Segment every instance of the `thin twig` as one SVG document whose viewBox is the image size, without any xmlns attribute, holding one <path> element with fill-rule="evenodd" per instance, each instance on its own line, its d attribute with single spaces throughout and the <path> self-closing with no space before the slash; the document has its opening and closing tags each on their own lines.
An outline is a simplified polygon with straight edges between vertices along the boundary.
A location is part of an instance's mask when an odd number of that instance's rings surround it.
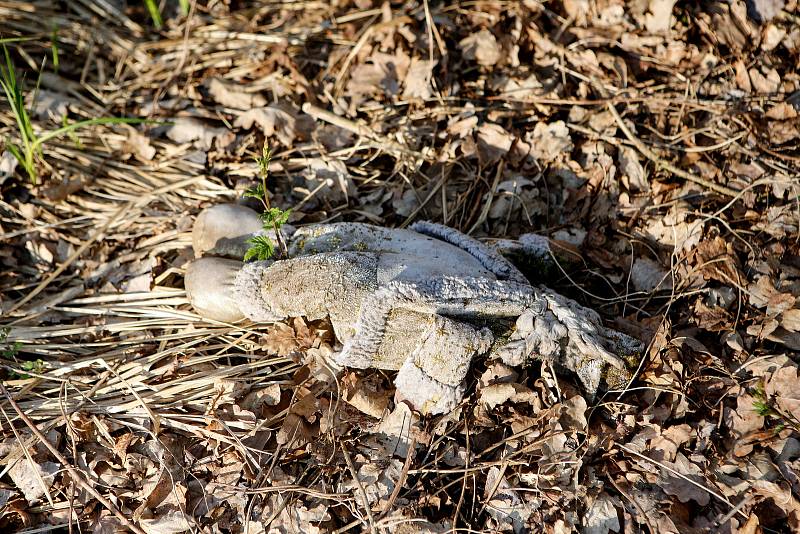
<svg viewBox="0 0 800 534">
<path fill-rule="evenodd" d="M 681 178 L 694 183 L 721 194 L 730 197 L 735 197 L 740 193 L 730 188 L 715 183 L 681 169 L 667 162 L 660 158 L 653 152 L 639 139 L 634 136 L 617 111 L 612 102 L 608 102 L 607 107 L 624 134 L 644 156 L 656 164 L 657 168 L 662 168 Z"/>
<path fill-rule="evenodd" d="M 366 126 L 338 115 L 309 103 L 302 104 L 303 112 L 317 119 L 331 124 L 365 138 L 375 143 L 377 147 L 390 152 L 394 152 L 402 154 L 409 154 L 413 152 L 395 142 L 385 137 L 380 135 Z"/>
<path fill-rule="evenodd" d="M 379 520 L 388 515 L 396 499 L 405 485 L 410 467 L 414 459 L 417 439 L 416 440 L 416 435 L 412 435 L 412 440 L 408 449 L 408 453 L 404 463 L 403 468 L 392 492 L 389 498 L 386 502 L 381 516 L 379 516 Z"/>
<path fill-rule="evenodd" d="M 737 506 L 725 497 L 713 490 L 693 480 L 685 475 L 666 465 L 644 455 L 621 444 L 616 444 L 619 448 L 647 462 L 649 462 L 662 468 L 668 471 L 674 475 L 702 490 L 706 492 L 710 495 L 729 505 L 733 509 L 737 509 Z M 742 517 L 747 518 L 747 515 L 739 510 L 738 512 Z"/>
<path fill-rule="evenodd" d="M 33 290 L 20 300 L 10 307 L 7 313 L 12 313 L 31 300 L 48 286 L 54 280 L 59 276 L 76 260 L 95 242 L 104 236 L 106 232 L 113 222 L 133 205 L 133 201 L 123 205 L 107 219 L 106 223 L 99 229 L 88 239 L 68 258 L 46 278 Z"/>
<path fill-rule="evenodd" d="M 72 466 L 67 460 L 39 429 L 31 419 L 23 412 L 2 383 L 0 383 L 0 391 L 6 398 L 14 410 L 26 425 L 37 438 L 65 468 L 69 473 L 72 479 L 119 519 L 122 524 L 137 534 L 147 534 L 139 526 L 131 521 L 111 502 L 96 490 L 92 484 L 85 480 L 82 472 Z"/>
<path fill-rule="evenodd" d="M 370 503 L 365 490 L 363 486 L 347 449 L 342 441 L 340 444 L 343 455 L 352 475 L 357 488 L 363 500 L 365 509 L 368 519 L 370 531 L 373 534 L 377 533 L 374 517 L 371 508 Z"/>
</svg>

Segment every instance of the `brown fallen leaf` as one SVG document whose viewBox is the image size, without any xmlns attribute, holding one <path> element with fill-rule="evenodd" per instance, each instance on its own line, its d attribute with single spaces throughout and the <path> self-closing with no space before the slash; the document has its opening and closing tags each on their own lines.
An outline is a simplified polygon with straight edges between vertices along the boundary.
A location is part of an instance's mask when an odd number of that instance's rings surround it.
<svg viewBox="0 0 800 534">
<path fill-rule="evenodd" d="M 252 128 L 254 124 L 260 128 L 268 139 L 275 137 L 285 147 L 291 147 L 298 134 L 297 113 L 288 105 L 284 103 L 275 103 L 268 106 L 249 109 L 238 116 L 234 122 L 234 127 L 248 129 Z"/>
<path fill-rule="evenodd" d="M 486 166 L 499 160 L 507 154 L 511 147 L 514 137 L 507 132 L 504 128 L 497 124 L 487 122 L 480 125 L 477 129 L 477 144 L 479 161 L 482 165 Z"/>
<path fill-rule="evenodd" d="M 754 480 L 752 483 L 754 491 L 761 496 L 771 499 L 775 506 L 776 506 L 785 513 L 788 519 L 788 525 L 795 533 L 800 527 L 800 503 L 786 484 L 781 484 L 765 480 Z"/>
<path fill-rule="evenodd" d="M 755 409 L 756 403 L 756 399 L 744 390 L 738 394 L 736 408 L 725 409 L 725 421 L 733 436 L 738 440 L 734 447 L 734 454 L 741 457 L 748 455 L 753 449 L 753 442 L 748 437 L 751 433 L 759 431 L 763 428 L 765 420 Z"/>
<path fill-rule="evenodd" d="M 555 160 L 558 156 L 572 150 L 573 145 L 569 130 L 563 121 L 557 121 L 550 123 L 540 122 L 535 125 L 533 132 L 526 133 L 525 140 L 531 147 L 531 154 L 538 160 L 544 163 Z"/>
<path fill-rule="evenodd" d="M 390 98 L 399 94 L 402 81 L 406 79 L 407 73 L 412 60 L 402 50 L 398 50 L 393 54 L 381 52 L 375 52 L 367 58 L 365 62 L 358 65 L 351 70 L 349 79 L 345 87 L 345 94 L 353 98 L 353 104 L 357 105 L 368 98 L 372 98 L 381 96 Z"/>
<path fill-rule="evenodd" d="M 666 494 L 676 496 L 683 504 L 692 500 L 703 506 L 707 505 L 710 501 L 710 493 L 701 488 L 709 486 L 704 476 L 703 472 L 698 465 L 692 462 L 683 453 L 678 453 L 674 462 L 661 462 L 666 467 L 662 467 L 660 477 L 661 486 Z"/>
<path fill-rule="evenodd" d="M 133 128 L 127 129 L 128 137 L 127 141 L 123 144 L 123 150 L 129 151 L 139 160 L 145 162 L 152 161 L 156 154 L 156 150 L 150 143 L 150 139 Z"/>
<path fill-rule="evenodd" d="M 166 136 L 177 143 L 187 143 L 192 142 L 199 148 L 203 150 L 209 150 L 215 143 L 217 147 L 223 147 L 229 145 L 235 138 L 235 134 L 226 128 L 222 127 L 216 128 L 209 125 L 201 120 L 189 117 L 178 117 L 172 120 L 172 125 L 166 130 Z"/>
<path fill-rule="evenodd" d="M 494 66 L 501 60 L 501 48 L 492 32 L 487 29 L 483 29 L 461 40 L 459 46 L 465 59 L 477 61 L 480 66 Z"/>
<path fill-rule="evenodd" d="M 766 312 L 769 317 L 773 317 L 793 307 L 795 302 L 795 297 L 791 294 L 779 292 L 767 276 L 761 276 L 756 283 L 748 285 L 748 290 L 751 304 L 759 308 L 766 308 Z"/>
<path fill-rule="evenodd" d="M 390 400 L 390 394 L 383 387 L 383 382 L 379 375 L 369 375 L 365 377 L 359 377 L 354 373 L 350 373 L 342 379 L 344 398 L 348 403 L 364 413 L 378 419 L 382 418 L 388 407 Z"/>
<path fill-rule="evenodd" d="M 675 19 L 672 16 L 672 10 L 677 0 L 649 0 L 649 12 L 645 16 L 645 24 L 648 31 L 652 33 L 660 33 L 667 32 L 670 28 Z"/>
<path fill-rule="evenodd" d="M 242 110 L 248 110 L 265 106 L 267 103 L 266 99 L 259 93 L 248 92 L 243 89 L 244 85 L 227 81 L 217 77 L 213 77 L 206 80 L 204 84 L 209 94 L 216 102 L 225 107 Z"/>
<path fill-rule="evenodd" d="M 635 260 L 631 269 L 631 282 L 637 290 L 649 292 L 654 291 L 669 291 L 672 287 L 672 278 L 667 270 L 663 268 L 660 264 L 648 258 L 640 257 Z"/>
<path fill-rule="evenodd" d="M 16 487 L 21 491 L 29 503 L 39 503 L 45 496 L 54 482 L 56 474 L 60 471 L 60 464 L 48 461 L 37 462 L 27 458 L 23 457 L 14 464 L 8 472 L 8 474 Z"/>
<path fill-rule="evenodd" d="M 403 89 L 402 98 L 407 99 L 426 99 L 431 97 L 432 93 L 432 89 L 431 82 L 433 69 L 437 62 L 436 60 L 425 60 L 415 57 L 412 58 L 405 78 L 403 82 Z"/>
<path fill-rule="evenodd" d="M 757 22 L 766 22 L 771 20 L 780 14 L 786 3 L 785 0 L 747 0 L 748 14 L 752 16 Z"/>
<path fill-rule="evenodd" d="M 299 177 L 303 180 L 302 188 L 296 186 L 296 193 L 301 199 L 310 199 L 307 204 L 314 207 L 320 201 L 337 204 L 345 202 L 356 193 L 355 184 L 346 166 L 341 160 L 333 159 L 312 158 L 305 161 L 305 168 Z"/>
<path fill-rule="evenodd" d="M 778 408 L 783 412 L 790 415 L 796 421 L 800 421 L 800 377 L 798 373 L 798 367 L 793 365 L 789 365 L 779 369 L 771 374 L 765 381 L 765 392 L 768 397 L 773 397 Z"/>
<path fill-rule="evenodd" d="M 139 523 L 148 533 L 155 534 L 176 534 L 184 532 L 193 528 L 194 523 L 188 515 L 179 509 L 173 509 L 160 514 L 154 518 L 140 519 Z"/>
<path fill-rule="evenodd" d="M 613 498 L 604 492 L 596 498 L 588 509 L 584 517 L 582 533 L 587 534 L 607 534 L 612 531 L 615 532 L 620 532 L 620 525 L 618 515 L 618 507 L 621 508 L 621 504 L 618 499 Z"/>
</svg>

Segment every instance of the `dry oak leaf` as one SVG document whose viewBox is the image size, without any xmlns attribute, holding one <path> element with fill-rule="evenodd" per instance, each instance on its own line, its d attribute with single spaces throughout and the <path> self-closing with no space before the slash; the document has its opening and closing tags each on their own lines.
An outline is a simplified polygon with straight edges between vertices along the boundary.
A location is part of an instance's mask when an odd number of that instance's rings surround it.
<svg viewBox="0 0 800 534">
<path fill-rule="evenodd" d="M 64 116 L 68 114 L 68 109 L 75 101 L 64 93 L 43 89 L 39 89 L 35 93 L 30 92 L 31 98 L 26 100 L 36 99 L 32 102 L 28 100 L 27 104 L 31 113 L 43 120 L 49 119 L 56 123 L 61 123 Z"/>
<path fill-rule="evenodd" d="M 510 134 L 498 124 L 488 122 L 481 125 L 477 130 L 477 142 L 478 156 L 482 165 L 488 165 L 497 161 L 504 157 L 510 149 L 514 139 L 514 136 Z"/>
<path fill-rule="evenodd" d="M 766 308 L 766 312 L 769 317 L 774 317 L 783 312 L 792 309 L 796 300 L 793 295 L 779 292 L 770 280 L 768 276 L 761 276 L 756 283 L 748 285 L 748 291 L 750 299 L 750 303 L 757 308 Z"/>
<path fill-rule="evenodd" d="M 140 133 L 133 128 L 127 129 L 128 137 L 123 146 L 123 151 L 129 152 L 141 161 L 145 162 L 152 161 L 156 154 L 156 149 L 150 145 L 150 141 L 148 137 Z"/>
<path fill-rule="evenodd" d="M 494 198 L 489 211 L 489 217 L 493 219 L 504 218 L 509 216 L 513 216 L 521 209 L 525 209 L 526 213 L 530 215 L 540 213 L 540 204 L 545 203 L 539 197 L 539 190 L 535 187 L 535 183 L 521 176 L 517 176 L 509 180 L 504 180 L 497 185 Z"/>
<path fill-rule="evenodd" d="M 682 453 L 677 454 L 675 462 L 661 462 L 666 467 L 662 467 L 660 477 L 662 490 L 669 495 L 675 496 L 683 503 L 693 500 L 702 506 L 707 505 L 710 501 L 710 493 L 700 488 L 709 486 L 701 468 L 691 461 Z"/>
<path fill-rule="evenodd" d="M 47 461 L 39 463 L 26 458 L 22 458 L 15 463 L 8 472 L 8 474 L 16 487 L 21 490 L 27 501 L 32 504 L 40 501 L 49 490 L 55 479 L 55 475 L 60 471 L 60 464 Z"/>
<path fill-rule="evenodd" d="M 295 398 L 299 399 L 290 408 L 276 437 L 278 443 L 282 445 L 287 444 L 292 448 L 300 448 L 316 437 L 319 433 L 319 415 L 321 408 L 318 400 L 308 389 L 300 387 L 295 392 Z"/>
<path fill-rule="evenodd" d="M 563 121 L 556 121 L 551 123 L 540 122 L 536 124 L 533 132 L 529 132 L 525 137 L 526 142 L 531 145 L 531 154 L 538 160 L 542 162 L 549 162 L 555 160 L 560 154 L 571 151 L 573 147 L 573 143 L 566 125 Z"/>
<path fill-rule="evenodd" d="M 407 74 L 404 80 L 404 86 L 402 98 L 407 99 L 428 99 L 432 94 L 431 82 L 433 69 L 437 62 L 436 60 L 424 60 L 414 57 L 411 61 Z"/>
<path fill-rule="evenodd" d="M 192 142 L 199 148 L 203 150 L 208 150 L 215 144 L 219 147 L 223 147 L 228 145 L 235 140 L 235 134 L 226 128 L 215 128 L 208 125 L 202 121 L 191 117 L 179 117 L 172 120 L 172 125 L 166 132 L 166 136 L 177 143 L 185 143 Z"/>
<path fill-rule="evenodd" d="M 303 180 L 304 196 L 313 194 L 313 198 L 334 203 L 345 202 L 356 193 L 356 188 L 352 178 L 345 164 L 341 160 L 333 159 L 314 158 L 306 160 L 306 167 L 300 176 Z"/>
<path fill-rule="evenodd" d="M 640 161 L 640 157 L 637 151 L 630 147 L 620 147 L 618 154 L 618 161 L 623 180 L 627 180 L 626 186 L 632 191 L 646 191 L 650 188 L 645 170 Z"/>
<path fill-rule="evenodd" d="M 770 94 L 777 93 L 781 84 L 781 79 L 777 70 L 773 69 L 765 69 L 763 72 L 755 68 L 751 68 L 749 71 L 750 80 L 752 85 L 756 92 L 761 93 Z"/>
<path fill-rule="evenodd" d="M 461 118 L 455 117 L 450 120 L 447 129 L 448 133 L 458 138 L 463 138 L 472 133 L 475 128 L 478 124 L 479 120 L 477 116 L 472 115 L 470 116 Z"/>
<path fill-rule="evenodd" d="M 264 531 L 262 526 L 270 520 L 268 534 L 319 534 L 330 531 L 320 524 L 331 519 L 326 504 L 318 503 L 313 506 L 300 500 L 295 500 L 285 494 L 279 493 L 270 496 L 261 513 L 262 521 L 251 523 L 257 523 L 256 530 L 248 530 L 242 534 L 257 534 Z"/>
<path fill-rule="evenodd" d="M 480 394 L 480 402 L 490 410 L 509 401 L 516 403 L 527 402 L 533 404 L 538 402 L 538 396 L 531 390 L 524 385 L 513 383 L 496 383 L 481 389 Z"/>
<path fill-rule="evenodd" d="M 714 36 L 722 43 L 727 45 L 735 55 L 754 44 L 758 44 L 759 39 L 758 28 L 747 17 L 747 8 L 742 0 L 735 0 L 726 4 L 715 4 L 722 9 L 714 10 L 712 17 L 712 24 L 714 28 Z"/>
<path fill-rule="evenodd" d="M 704 222 L 700 219 L 690 222 L 686 222 L 687 214 L 678 208 L 675 207 L 662 218 L 653 218 L 649 223 L 644 230 L 649 235 L 663 246 L 676 247 L 677 251 L 686 251 L 690 250 L 700 243 L 703 233 Z"/>
<path fill-rule="evenodd" d="M 645 25 L 648 31 L 652 33 L 660 33 L 669 31 L 673 21 L 672 10 L 677 0 L 649 0 L 649 12 L 645 16 Z"/>
<path fill-rule="evenodd" d="M 594 501 L 587 511 L 584 517 L 584 527 L 582 531 L 583 534 L 608 534 L 609 531 L 620 532 L 620 526 L 616 504 L 620 504 L 616 500 L 604 493 L 599 496 Z"/>
<path fill-rule="evenodd" d="M 568 16 L 574 19 L 576 25 L 581 27 L 587 25 L 589 15 L 591 8 L 589 0 L 563 0 L 563 6 Z"/>
<path fill-rule="evenodd" d="M 18 161 L 10 151 L 6 150 L 0 153 L 0 184 L 13 175 L 18 164 Z"/>
<path fill-rule="evenodd" d="M 768 23 L 762 33 L 761 51 L 770 51 L 776 48 L 783 40 L 787 33 L 786 29 L 775 25 L 776 24 Z"/>
<path fill-rule="evenodd" d="M 681 424 L 662 429 L 660 435 L 655 436 L 651 441 L 649 446 L 650 452 L 649 456 L 654 458 L 653 454 L 658 452 L 662 453 L 660 459 L 670 461 L 674 461 L 676 457 L 678 449 L 684 444 L 689 441 L 693 434 L 692 428 L 686 424 Z"/>
<path fill-rule="evenodd" d="M 475 60 L 479 64 L 483 66 L 492 66 L 498 63 L 501 57 L 501 48 L 492 32 L 487 29 L 483 29 L 461 40 L 459 43 L 464 58 L 468 60 Z"/>
<path fill-rule="evenodd" d="M 781 368 L 774 372 L 765 380 L 765 393 L 770 397 L 774 397 L 776 405 L 781 411 L 790 415 L 796 420 L 800 420 L 800 376 L 798 376 L 798 367 L 791 365 Z"/>
<path fill-rule="evenodd" d="M 261 94 L 248 92 L 242 89 L 242 84 L 225 81 L 219 78 L 213 77 L 205 81 L 204 85 L 208 91 L 209 95 L 219 104 L 225 107 L 242 110 L 249 110 L 253 108 L 266 106 L 267 101 Z"/>
<path fill-rule="evenodd" d="M 354 493 L 358 491 L 359 482 L 365 493 L 368 502 L 372 505 L 379 504 L 384 505 L 393 491 L 403 469 L 403 461 L 392 458 L 387 462 L 366 462 L 358 470 L 357 474 L 358 482 L 352 478 L 340 484 L 339 491 Z"/>
<path fill-rule="evenodd" d="M 288 104 L 280 102 L 265 107 L 253 108 L 241 114 L 234 122 L 234 126 L 238 128 L 250 129 L 255 123 L 259 126 L 267 138 L 276 137 L 284 147 L 291 147 L 294 140 L 299 135 L 298 115 Z"/>
<path fill-rule="evenodd" d="M 791 332 L 800 332 L 800 309 L 795 308 L 784 311 L 781 317 L 781 326 L 787 330 Z"/>
<path fill-rule="evenodd" d="M 355 373 L 351 373 L 342 380 L 345 393 L 345 399 L 347 403 L 355 407 L 360 411 L 377 419 L 381 418 L 387 410 L 389 403 L 389 393 L 383 389 L 381 377 L 374 375 L 370 375 L 366 377 L 360 378 Z"/>
<path fill-rule="evenodd" d="M 797 110 L 790 102 L 780 102 L 769 109 L 765 115 L 767 118 L 775 120 L 788 120 L 797 118 L 798 114 Z"/>
<path fill-rule="evenodd" d="M 319 433 L 319 423 L 313 424 L 309 423 L 302 417 L 294 413 L 289 413 L 285 418 L 281 427 L 276 436 L 277 443 L 281 445 L 285 445 L 289 448 L 296 449 L 303 447 L 310 442 L 318 437 Z"/>
<path fill-rule="evenodd" d="M 767 209 L 762 219 L 754 224 L 754 229 L 761 230 L 769 234 L 776 239 L 782 239 L 787 235 L 792 235 L 797 233 L 799 228 L 796 212 L 796 207 L 790 204 L 782 206 L 774 206 Z"/>
<path fill-rule="evenodd" d="M 403 402 L 398 402 L 393 411 L 385 416 L 378 425 L 376 432 L 382 445 L 385 456 L 396 455 L 402 458 L 406 458 L 412 443 L 412 434 L 418 430 L 419 422 L 419 417 L 411 410 L 407 404 Z"/>
<path fill-rule="evenodd" d="M 363 63 L 358 65 L 351 70 L 345 93 L 348 96 L 355 97 L 354 101 L 360 101 L 367 97 L 372 97 L 383 94 L 393 96 L 399 94 L 401 81 L 406 79 L 411 61 L 409 57 L 401 51 L 397 51 L 395 55 L 379 52 L 374 53 Z"/>
<path fill-rule="evenodd" d="M 785 0 L 746 0 L 748 14 L 752 16 L 756 21 L 761 22 L 769 21 L 778 16 L 786 4 Z"/>
<path fill-rule="evenodd" d="M 764 417 L 760 415 L 754 408 L 755 400 L 750 394 L 742 390 L 737 398 L 737 405 L 735 409 L 729 408 L 725 410 L 725 422 L 732 434 L 738 440 L 734 445 L 733 451 L 736 456 L 741 457 L 748 455 L 753 449 L 753 444 L 751 440 L 747 438 L 753 433 L 763 428 L 764 422 Z"/>
<path fill-rule="evenodd" d="M 785 513 L 789 519 L 788 523 L 791 531 L 797 532 L 800 527 L 800 503 L 794 496 L 790 488 L 765 480 L 752 480 L 752 487 L 755 493 L 764 497 L 772 499 L 773 503 Z"/>
<path fill-rule="evenodd" d="M 745 278 L 738 270 L 733 248 L 730 243 L 721 237 L 717 236 L 711 239 L 703 239 L 692 252 L 692 262 L 705 279 L 713 279 L 725 284 L 737 283 Z"/>
<path fill-rule="evenodd" d="M 158 517 L 149 519 L 140 519 L 139 524 L 150 534 L 175 534 L 185 532 L 193 528 L 194 523 L 188 515 L 178 509 L 174 509 L 159 515 Z"/>
<path fill-rule="evenodd" d="M 530 502 L 526 501 L 521 493 L 515 490 L 497 466 L 490 468 L 487 473 L 484 489 L 484 499 L 486 499 L 488 513 L 497 523 L 497 527 L 491 530 L 493 532 L 509 530 L 508 526 L 516 533 L 525 532 L 530 517 L 535 511 L 533 506 Z"/>
<path fill-rule="evenodd" d="M 672 287 L 672 280 L 669 272 L 658 263 L 648 258 L 640 257 L 635 260 L 631 270 L 631 281 L 634 287 L 639 291 L 651 292 L 657 290 L 670 290 Z"/>
<path fill-rule="evenodd" d="M 296 338 L 295 333 L 292 327 L 284 323 L 275 323 L 269 329 L 267 333 L 261 340 L 261 345 L 269 354 L 288 355 L 295 351 L 299 348 L 299 344 Z"/>
</svg>

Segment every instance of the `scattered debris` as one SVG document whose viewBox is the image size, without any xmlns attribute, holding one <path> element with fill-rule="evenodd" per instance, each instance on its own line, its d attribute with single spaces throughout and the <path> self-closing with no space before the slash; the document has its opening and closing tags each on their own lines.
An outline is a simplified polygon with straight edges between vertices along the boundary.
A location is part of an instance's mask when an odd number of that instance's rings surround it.
<svg viewBox="0 0 800 534">
<path fill-rule="evenodd" d="M 63 529 L 109 533 L 127 529 L 120 518 L 130 518 L 143 533 L 212 532 L 274 533 L 354 531 L 421 533 L 474 532 L 794 532 L 800 530 L 800 250 L 798 120 L 800 105 L 798 2 L 794 0 L 736 0 L 711 2 L 572 0 L 461 3 L 352 1 L 328 2 L 193 2 L 189 15 L 165 1 L 160 30 L 140 2 L 37 2 L 1 9 L 0 27 L 32 127 L 28 134 L 0 92 L 0 381 L 64 459 L 34 440 L 4 396 L 0 459 L 0 532 Z M 392 372 L 339 370 L 332 363 L 341 348 L 329 323 L 298 318 L 275 324 L 205 322 L 190 309 L 183 291 L 194 217 L 206 206 L 237 200 L 258 181 L 256 158 L 265 142 L 273 149 L 274 171 L 264 193 L 274 207 L 292 210 L 292 225 L 347 220 L 401 228 L 423 219 L 446 223 L 479 239 L 514 239 L 528 231 L 547 235 L 558 266 L 524 265 L 525 273 L 600 312 L 605 324 L 651 343 L 632 384 L 590 399 L 546 361 L 520 369 L 478 360 L 469 370 L 466 398 L 453 413 L 426 419 L 394 399 Z M 12 148 L 77 122 L 106 117 L 141 117 L 154 123 L 76 128 L 31 152 L 41 182 L 32 185 Z M 69 467 L 106 500 L 88 494 Z"/>
</svg>

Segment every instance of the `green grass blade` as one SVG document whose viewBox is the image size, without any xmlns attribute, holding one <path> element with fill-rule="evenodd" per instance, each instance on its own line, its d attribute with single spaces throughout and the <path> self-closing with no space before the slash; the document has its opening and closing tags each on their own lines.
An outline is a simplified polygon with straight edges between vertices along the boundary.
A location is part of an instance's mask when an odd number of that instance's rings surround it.
<svg viewBox="0 0 800 534">
<path fill-rule="evenodd" d="M 110 124 L 137 124 L 158 122 L 146 119 L 119 117 L 103 117 L 105 118 L 90 119 L 77 122 L 68 125 L 46 133 L 37 138 L 34 144 L 37 148 L 48 141 L 66 134 L 80 128 L 97 125 Z"/>
<path fill-rule="evenodd" d="M 6 140 L 6 149 L 10 151 L 12 155 L 16 158 L 18 162 L 25 170 L 33 184 L 36 185 L 38 177 L 38 174 L 34 166 L 26 157 L 26 155 L 21 152 L 18 146 Z"/>
<path fill-rule="evenodd" d="M 156 28 L 159 29 L 163 26 L 163 22 L 159 8 L 157 4 L 156 0 L 144 0 L 145 5 Z"/>
<path fill-rule="evenodd" d="M 11 44 L 21 42 L 26 42 L 35 40 L 37 37 L 30 36 L 32 37 L 24 37 L 4 38 L 0 38 L 0 45 Z"/>
<path fill-rule="evenodd" d="M 26 156 L 28 152 L 32 150 L 32 144 L 35 137 L 30 119 L 24 104 L 24 97 L 19 86 L 13 62 L 7 48 L 4 44 L 3 49 L 5 57 L 5 68 L 0 64 L 0 83 L 16 120 L 22 143 Z"/>
<path fill-rule="evenodd" d="M 54 72 L 58 73 L 59 65 L 59 59 L 58 36 L 58 29 L 54 28 L 51 35 L 51 49 L 53 65 Z"/>
</svg>

